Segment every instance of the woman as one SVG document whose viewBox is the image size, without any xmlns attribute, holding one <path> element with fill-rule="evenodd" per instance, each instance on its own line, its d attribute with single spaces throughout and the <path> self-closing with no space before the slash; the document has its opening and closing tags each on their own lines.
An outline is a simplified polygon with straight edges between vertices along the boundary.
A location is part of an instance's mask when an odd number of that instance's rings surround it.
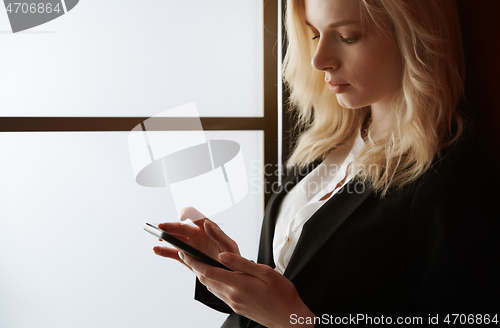
<svg viewBox="0 0 500 328">
<path fill-rule="evenodd" d="M 300 324 L 310 327 L 334 323 L 346 323 L 342 316 L 360 314 L 396 318 L 403 315 L 420 315 L 423 324 L 438 314 L 443 321 L 447 313 L 493 315 L 499 303 L 489 299 L 498 293 L 498 214 L 490 212 L 499 193 L 495 190 L 494 169 L 465 141 L 460 141 L 465 126 L 457 107 L 463 91 L 463 61 L 458 20 L 454 0 L 289 0 L 287 4 L 287 31 L 289 39 L 284 76 L 291 89 L 291 102 L 298 112 L 299 126 L 304 130 L 289 161 L 290 175 L 284 182 L 282 190 L 273 196 L 266 209 L 257 264 L 242 258 L 235 243 L 208 219 L 197 220 L 195 227 L 178 223 L 164 223 L 160 228 L 177 235 L 234 270 L 230 272 L 209 266 L 167 247 L 154 247 L 155 254 L 179 260 L 198 276 L 196 298 L 215 309 L 230 313 L 223 327 L 285 327 Z M 196 219 L 199 213 L 188 208 L 182 218 Z"/>
</svg>

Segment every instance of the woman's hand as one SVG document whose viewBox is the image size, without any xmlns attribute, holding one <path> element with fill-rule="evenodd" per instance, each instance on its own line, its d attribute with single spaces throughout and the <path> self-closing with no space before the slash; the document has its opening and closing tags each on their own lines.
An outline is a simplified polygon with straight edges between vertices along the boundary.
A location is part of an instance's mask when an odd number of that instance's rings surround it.
<svg viewBox="0 0 500 328">
<path fill-rule="evenodd" d="M 253 263 L 236 254 L 225 252 L 219 254 L 218 260 L 236 272 L 232 272 L 205 264 L 184 253 L 179 252 L 184 262 L 197 276 L 201 283 L 205 285 L 211 292 L 231 307 L 236 313 L 258 322 L 267 327 L 296 327 L 291 322 L 291 315 L 294 314 L 298 317 L 314 317 L 314 315 L 302 301 L 293 283 L 267 265 Z M 313 327 L 313 325 L 303 325 L 300 327 Z"/>
<path fill-rule="evenodd" d="M 194 222 L 195 226 L 179 222 L 165 223 L 158 225 L 158 227 L 215 259 L 218 260 L 218 255 L 222 252 L 227 252 L 234 253 L 239 255 L 239 249 L 236 243 L 223 232 L 215 223 L 211 221 L 193 207 L 189 207 L 182 210 L 181 221 L 189 219 Z M 174 259 L 185 265 L 185 263 L 180 259 L 178 250 L 170 247 L 163 247 L 157 246 L 152 249 L 158 255 Z"/>
</svg>

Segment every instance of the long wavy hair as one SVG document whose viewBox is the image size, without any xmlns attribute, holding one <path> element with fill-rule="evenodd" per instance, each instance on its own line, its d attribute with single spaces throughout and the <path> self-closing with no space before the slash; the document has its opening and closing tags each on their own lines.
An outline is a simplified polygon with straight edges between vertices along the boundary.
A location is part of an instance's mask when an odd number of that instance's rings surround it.
<svg viewBox="0 0 500 328">
<path fill-rule="evenodd" d="M 392 109 L 394 119 L 387 135 L 376 139 L 371 137 L 371 131 L 368 126 L 364 150 L 354 159 L 351 167 L 358 172 L 358 178 L 367 183 L 384 197 L 389 190 L 396 190 L 420 177 L 432 164 L 434 159 L 442 154 L 442 150 L 456 142 L 464 130 L 464 120 L 457 109 L 459 100 L 463 94 L 464 76 L 465 71 L 460 28 L 455 0 L 356 0 L 361 2 L 362 14 L 385 33 L 391 33 L 397 41 L 404 65 L 401 88 Z M 283 70 L 284 79 L 290 91 L 290 107 L 297 120 L 295 129 L 299 134 L 295 147 L 287 163 L 288 168 L 297 166 L 301 167 L 325 158 L 329 152 L 350 145 L 370 116 L 370 108 L 350 109 L 341 107 L 324 82 L 324 73 L 315 70 L 310 64 L 317 45 L 311 40 L 311 33 L 305 23 L 304 0 L 288 0 L 286 15 L 287 49 Z M 390 31 L 382 20 L 390 21 Z"/>
</svg>

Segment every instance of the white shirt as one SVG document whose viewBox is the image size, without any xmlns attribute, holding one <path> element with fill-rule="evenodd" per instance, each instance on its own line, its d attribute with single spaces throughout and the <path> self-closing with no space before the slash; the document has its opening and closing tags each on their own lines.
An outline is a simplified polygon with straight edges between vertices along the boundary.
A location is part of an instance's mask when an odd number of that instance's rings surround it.
<svg viewBox="0 0 500 328">
<path fill-rule="evenodd" d="M 346 184 L 354 177 L 356 173 L 351 171 L 347 177 L 346 176 L 349 164 L 364 146 L 364 142 L 360 134 L 359 134 L 349 152 L 345 151 L 338 151 L 330 153 L 321 164 L 299 182 L 284 198 L 278 211 L 274 237 L 273 242 L 273 254 L 274 262 L 276 266 L 275 270 L 283 274 L 293 253 L 300 236 L 303 226 L 316 211 L 332 197 Z M 332 191 L 332 193 L 328 198 L 321 200 L 324 196 Z M 344 179 L 343 183 L 338 188 L 334 188 Z"/>
</svg>

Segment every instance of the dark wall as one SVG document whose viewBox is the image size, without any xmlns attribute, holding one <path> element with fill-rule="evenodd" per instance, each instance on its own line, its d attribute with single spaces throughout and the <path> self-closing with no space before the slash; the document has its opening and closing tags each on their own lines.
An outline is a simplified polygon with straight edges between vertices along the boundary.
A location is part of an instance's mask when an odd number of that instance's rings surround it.
<svg viewBox="0 0 500 328">
<path fill-rule="evenodd" d="M 466 61 L 466 84 L 465 89 L 469 112 L 474 120 L 474 131 L 477 140 L 493 159 L 500 169 L 500 0 L 457 0 L 462 28 Z"/>
</svg>

